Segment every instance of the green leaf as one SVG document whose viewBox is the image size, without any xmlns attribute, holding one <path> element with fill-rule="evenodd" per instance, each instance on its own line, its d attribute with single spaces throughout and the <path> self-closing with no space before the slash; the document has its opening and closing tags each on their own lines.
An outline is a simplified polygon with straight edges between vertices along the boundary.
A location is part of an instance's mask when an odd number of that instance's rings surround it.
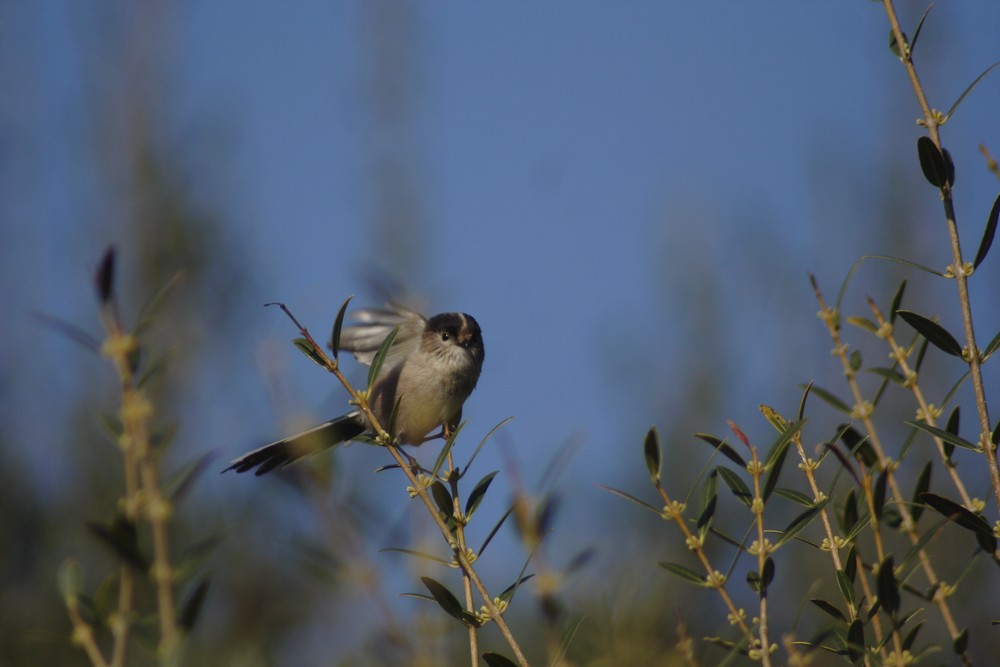
<svg viewBox="0 0 1000 667">
<path fill-rule="evenodd" d="M 484 552 L 486 548 L 500 528 L 507 519 L 513 512 L 515 506 L 511 506 L 500 518 L 485 538 L 477 553 L 481 556 Z"/>
<path fill-rule="evenodd" d="M 881 519 L 886 499 L 887 470 L 883 470 L 877 477 L 873 493 L 873 502 L 876 519 Z"/>
<path fill-rule="evenodd" d="M 454 513 L 454 509 L 453 500 L 450 493 L 443 483 L 439 480 L 435 480 L 431 486 L 431 494 L 443 516 L 450 519 Z"/>
<path fill-rule="evenodd" d="M 519 576 L 518 580 L 507 587 L 498 597 L 501 600 L 509 603 L 513 598 L 516 592 L 521 585 L 528 580 L 534 577 L 534 574 L 530 574 L 525 576 Z M 522 574 L 524 570 L 522 567 Z"/>
<path fill-rule="evenodd" d="M 796 490 L 780 487 L 774 489 L 774 493 L 799 505 L 805 507 L 811 507 L 814 502 L 812 498 Z"/>
<path fill-rule="evenodd" d="M 194 627 L 200 614 L 204 600 L 207 594 L 209 586 L 209 582 L 207 578 L 203 578 L 195 587 L 182 605 L 178 619 L 178 625 L 189 633 Z"/>
<path fill-rule="evenodd" d="M 658 565 L 673 574 L 689 582 L 703 587 L 708 585 L 703 576 L 692 570 L 682 565 L 664 561 L 660 561 Z"/>
<path fill-rule="evenodd" d="M 920 33 L 925 20 L 934 4 L 930 4 L 926 9 L 916 27 L 913 38 L 910 44 L 910 55 L 912 56 L 919 38 Z"/>
<path fill-rule="evenodd" d="M 116 260 L 116 249 L 112 244 L 106 250 L 99 264 L 95 277 L 95 281 L 97 289 L 99 301 L 102 305 L 107 304 L 114 298 L 115 272 Z"/>
<path fill-rule="evenodd" d="M 825 506 L 829 499 L 827 499 L 802 513 L 795 518 L 786 528 L 782 533 L 775 545 L 775 550 L 791 539 L 812 522 Z"/>
<path fill-rule="evenodd" d="M 656 427 L 651 427 L 647 433 L 644 442 L 644 453 L 645 463 L 652 482 L 657 484 L 660 475 L 661 448 L 658 433 Z"/>
<path fill-rule="evenodd" d="M 851 410 L 849 406 L 841 400 L 831 393 L 820 387 L 813 385 L 811 392 L 816 394 L 819 398 L 836 409 L 846 414 L 850 414 Z"/>
<path fill-rule="evenodd" d="M 953 650 L 958 655 L 962 655 L 966 652 L 968 641 L 968 629 L 965 627 L 953 641 Z"/>
<path fill-rule="evenodd" d="M 904 651 L 910 651 L 920 630 L 923 628 L 924 623 L 920 622 L 909 631 L 902 643 L 902 647 Z"/>
<path fill-rule="evenodd" d="M 458 599 L 444 586 L 430 577 L 422 576 L 421 580 L 439 606 L 449 615 L 463 623 L 467 623 L 466 613 Z"/>
<path fill-rule="evenodd" d="M 767 471 L 762 497 L 765 502 L 769 499 L 777 483 L 785 461 L 791 441 L 801 429 L 804 422 L 798 421 L 789 425 L 772 447 L 766 459 L 765 464 Z"/>
<path fill-rule="evenodd" d="M 704 537 L 706 533 L 711 527 L 717 505 L 717 474 L 713 471 L 707 478 L 702 487 L 701 502 L 702 511 L 697 521 L 697 526 L 700 536 Z"/>
<path fill-rule="evenodd" d="M 856 316 L 853 316 L 845 318 L 846 322 L 867 331 L 871 333 L 875 333 L 878 331 L 878 327 L 874 322 L 867 318 Z"/>
<path fill-rule="evenodd" d="M 598 485 L 598 487 L 638 505 L 654 513 L 662 518 L 663 514 L 661 510 L 656 508 L 641 500 L 627 493 L 614 488 L 602 485 Z"/>
<path fill-rule="evenodd" d="M 962 357 L 962 347 L 954 337 L 943 327 L 930 319 L 912 311 L 900 310 L 899 315 L 919 333 L 925 337 L 929 342 L 948 354 Z"/>
<path fill-rule="evenodd" d="M 906 382 L 906 378 L 896 370 L 892 368 L 878 367 L 872 367 L 865 370 L 868 372 L 877 375 L 898 385 L 902 385 Z"/>
<path fill-rule="evenodd" d="M 949 417 L 945 427 L 946 431 L 956 437 L 959 437 L 960 427 L 960 405 L 956 405 Z M 945 441 L 944 446 L 946 460 L 950 462 L 955 448 L 954 444 Z"/>
<path fill-rule="evenodd" d="M 486 443 L 500 428 L 514 419 L 514 417 L 512 416 L 506 418 L 493 427 L 480 442 L 467 461 L 465 466 L 462 470 L 462 476 L 468 471 L 477 455 Z"/>
<path fill-rule="evenodd" d="M 168 479 L 163 483 L 164 493 L 175 503 L 182 499 L 193 486 L 198 477 L 206 470 L 209 464 L 217 455 L 213 452 L 207 452 L 184 465 Z"/>
<path fill-rule="evenodd" d="M 58 588 L 63 598 L 67 603 L 74 602 L 82 590 L 82 569 L 78 561 L 72 558 L 67 558 L 61 564 L 58 570 L 57 575 Z"/>
<path fill-rule="evenodd" d="M 343 303 L 338 312 L 334 322 L 330 343 L 333 357 L 336 361 L 338 357 L 343 324 L 349 302 L 354 298 L 351 294 Z"/>
<path fill-rule="evenodd" d="M 920 497 L 929 490 L 932 468 L 932 461 L 927 461 L 922 470 L 916 484 L 911 509 L 911 513 L 914 523 L 918 522 L 922 514 L 925 506 Z"/>
<path fill-rule="evenodd" d="M 482 656 L 488 667 L 517 667 L 516 663 L 513 662 L 504 656 L 494 652 L 486 652 Z"/>
<path fill-rule="evenodd" d="M 434 465 L 431 472 L 431 476 L 436 477 L 439 473 L 444 464 L 447 459 L 448 455 L 452 450 L 457 440 L 458 435 L 465 426 L 465 421 L 456 427 L 445 442 L 435 461 Z"/>
<path fill-rule="evenodd" d="M 381 553 L 398 553 L 426 560 L 432 562 L 450 567 L 455 566 L 452 561 L 446 560 L 429 553 L 420 551 L 402 548 L 390 548 L 383 548 L 378 551 Z"/>
<path fill-rule="evenodd" d="M 974 89 L 985 76 L 998 65 L 1000 65 L 1000 60 L 991 65 L 978 76 L 963 92 L 945 115 L 941 125 L 948 120 L 969 93 Z"/>
<path fill-rule="evenodd" d="M 1000 346 L 1000 332 L 998 332 L 982 352 L 982 361 L 986 361 L 986 359 L 992 355 Z"/>
<path fill-rule="evenodd" d="M 498 471 L 493 471 L 482 478 L 472 490 L 466 503 L 465 513 L 466 519 L 471 517 L 483 499 L 493 479 L 498 473 Z"/>
<path fill-rule="evenodd" d="M 846 617 L 836 606 L 829 602 L 818 598 L 811 598 L 809 601 L 823 611 L 834 618 L 843 622 L 847 621 Z"/>
<path fill-rule="evenodd" d="M 89 532 L 127 564 L 144 573 L 148 572 L 150 563 L 148 558 L 141 553 L 138 542 L 138 537 L 135 525 L 128 521 L 123 515 L 118 514 L 108 526 L 97 522 L 87 522 L 86 526 Z"/>
<path fill-rule="evenodd" d="M 367 386 L 370 391 L 379 375 L 385 360 L 394 341 L 399 332 L 399 327 L 395 327 L 386 337 L 383 341 L 374 357 L 369 370 Z"/>
<path fill-rule="evenodd" d="M 844 533 L 850 533 L 857 524 L 859 517 L 855 490 L 852 488 L 846 493 L 842 515 L 841 513 L 841 528 Z"/>
<path fill-rule="evenodd" d="M 928 136 L 921 136 L 918 140 L 918 155 L 922 171 L 926 179 L 935 187 L 942 188 L 949 184 L 948 173 L 945 159 L 941 151 L 935 143 Z"/>
<path fill-rule="evenodd" d="M 908 425 L 926 432 L 946 442 L 971 451 L 980 452 L 979 446 L 945 430 L 938 428 L 922 422 L 908 420 L 904 422 Z"/>
<path fill-rule="evenodd" d="M 974 533 L 981 548 L 988 554 L 993 555 L 997 548 L 997 539 L 993 534 L 991 526 L 983 517 L 948 499 L 932 493 L 924 493 L 920 495 L 920 499 L 935 510 L 958 525 Z"/>
<path fill-rule="evenodd" d="M 978 268 L 988 254 L 993 241 L 1000 217 L 1000 195 L 999 193 L 994 202 L 990 212 L 981 242 L 974 261 L 974 268 Z"/>
<path fill-rule="evenodd" d="M 882 562 L 879 567 L 877 575 L 877 586 L 878 598 L 881 605 L 891 617 L 895 617 L 901 602 L 898 585 L 895 576 L 893 559 L 892 555 L 888 555 Z"/>
<path fill-rule="evenodd" d="M 292 343 L 304 354 L 311 360 L 318 365 L 325 368 L 326 364 L 321 355 L 312 344 L 306 338 L 297 338 L 292 340 Z"/>
<path fill-rule="evenodd" d="M 731 470 L 722 466 L 719 466 L 714 469 L 727 485 L 735 497 L 748 506 L 752 504 L 753 496 L 749 488 L 738 475 L 738 474 Z"/>
<path fill-rule="evenodd" d="M 875 465 L 878 461 L 878 457 L 871 444 L 867 436 L 862 436 L 853 426 L 847 425 L 841 425 L 839 428 L 841 433 L 840 438 L 843 443 L 847 446 L 852 455 L 861 458 L 863 464 L 869 468 Z"/>
<path fill-rule="evenodd" d="M 709 444 L 718 452 L 722 454 L 732 461 L 741 468 L 746 468 L 746 463 L 740 455 L 730 446 L 723 440 L 714 436 L 704 433 L 696 433 L 695 437 Z"/>
<path fill-rule="evenodd" d="M 907 283 L 908 282 L 904 279 L 900 284 L 893 296 L 889 311 L 889 319 L 890 323 L 894 323 L 897 312 L 901 305 Z"/>
<path fill-rule="evenodd" d="M 864 626 L 861 620 L 858 618 L 851 623 L 848 629 L 847 639 L 848 659 L 853 663 L 858 664 L 865 658 L 865 647 Z"/>
<path fill-rule="evenodd" d="M 562 636 L 559 647 L 548 663 L 551 667 L 555 667 L 565 664 L 564 659 L 570 645 L 578 629 L 585 617 L 581 616 L 568 625 Z"/>
<path fill-rule="evenodd" d="M 853 587 L 853 578 L 844 570 L 836 570 L 836 578 L 837 584 L 842 596 L 851 604 L 855 604 L 855 597 Z"/>
</svg>

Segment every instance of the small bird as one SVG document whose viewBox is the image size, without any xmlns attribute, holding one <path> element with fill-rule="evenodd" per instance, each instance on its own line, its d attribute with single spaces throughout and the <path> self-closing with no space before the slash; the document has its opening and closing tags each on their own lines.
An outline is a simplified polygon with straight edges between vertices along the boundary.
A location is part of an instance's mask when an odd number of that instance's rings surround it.
<svg viewBox="0 0 1000 667">
<path fill-rule="evenodd" d="M 428 319 L 416 312 L 397 305 L 390 305 L 385 308 L 365 309 L 353 312 L 350 318 L 358 323 L 341 330 L 340 349 L 351 352 L 362 364 L 370 366 L 383 342 L 393 329 L 399 329 L 368 396 L 369 406 L 382 428 L 388 429 L 394 408 L 399 403 L 392 436 L 396 444 L 419 445 L 426 441 L 430 432 L 440 427 L 447 433 L 460 422 L 463 404 L 477 385 L 485 355 L 481 329 L 473 316 L 456 312 L 442 313 Z M 373 431 L 370 423 L 360 410 L 355 410 L 303 432 L 253 450 L 234 460 L 223 472 L 231 470 L 241 473 L 253 470 L 259 476 L 309 454 L 321 451 Z"/>
</svg>

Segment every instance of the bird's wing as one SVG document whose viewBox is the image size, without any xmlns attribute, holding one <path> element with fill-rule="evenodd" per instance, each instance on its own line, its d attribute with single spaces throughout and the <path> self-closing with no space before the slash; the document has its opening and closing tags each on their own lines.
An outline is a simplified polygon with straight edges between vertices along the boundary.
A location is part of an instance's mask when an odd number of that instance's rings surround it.
<svg viewBox="0 0 1000 667">
<path fill-rule="evenodd" d="M 223 471 L 234 470 L 240 474 L 253 469 L 258 477 L 278 467 L 282 467 L 304 456 L 318 452 L 359 436 L 364 430 L 363 422 L 358 411 L 354 411 L 300 433 L 269 444 L 249 452 L 231 462 L 230 466 Z"/>
<path fill-rule="evenodd" d="M 426 318 L 416 312 L 395 304 L 391 304 L 384 308 L 365 309 L 352 312 L 350 318 L 358 323 L 342 328 L 339 349 L 351 352 L 363 365 L 370 365 L 386 337 L 398 326 L 399 330 L 386 358 L 383 367 L 383 373 L 396 365 L 419 347 L 427 322 Z"/>
</svg>

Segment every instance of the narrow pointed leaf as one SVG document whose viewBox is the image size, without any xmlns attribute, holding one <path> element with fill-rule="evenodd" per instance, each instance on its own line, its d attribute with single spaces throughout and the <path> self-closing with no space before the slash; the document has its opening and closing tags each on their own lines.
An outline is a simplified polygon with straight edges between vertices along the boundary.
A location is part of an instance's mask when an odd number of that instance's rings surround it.
<svg viewBox="0 0 1000 667">
<path fill-rule="evenodd" d="M 465 466 L 462 470 L 462 476 L 468 471 L 479 452 L 497 431 L 503 426 L 515 418 L 512 416 L 506 418 L 493 427 L 480 442 L 467 461 Z"/>
<path fill-rule="evenodd" d="M 904 651 L 910 651 L 920 630 L 923 628 L 924 623 L 920 622 L 909 631 L 902 643 L 902 647 Z"/>
<path fill-rule="evenodd" d="M 916 484 L 911 509 L 911 514 L 914 522 L 918 522 L 922 515 L 925 505 L 921 497 L 924 494 L 929 490 L 932 468 L 932 461 L 927 461 L 922 470 Z"/>
<path fill-rule="evenodd" d="M 865 370 L 868 372 L 877 375 L 898 385 L 902 385 L 906 382 L 906 378 L 901 373 L 894 369 L 882 367 L 872 367 Z"/>
<path fill-rule="evenodd" d="M 876 518 L 881 520 L 886 499 L 887 485 L 887 479 L 888 477 L 887 470 L 883 470 L 877 477 L 873 493 L 873 503 Z"/>
<path fill-rule="evenodd" d="M 745 468 L 747 464 L 741 456 L 730 446 L 723 440 L 714 436 L 704 433 L 696 433 L 695 437 L 707 443 L 720 453 L 728 458 L 741 468 Z"/>
<path fill-rule="evenodd" d="M 848 652 L 848 659 L 853 663 L 857 664 L 861 662 L 865 656 L 865 649 L 864 626 L 861 619 L 855 619 L 849 626 L 847 638 Z"/>
<path fill-rule="evenodd" d="M 708 476 L 702 488 L 702 500 L 701 505 L 702 509 L 696 524 L 700 535 L 704 537 L 705 533 L 710 530 L 714 517 L 717 505 L 717 476 L 714 472 Z"/>
<path fill-rule="evenodd" d="M 398 553 L 426 560 L 449 567 L 453 567 L 454 565 L 453 561 L 446 560 L 429 553 L 403 548 L 384 548 L 379 550 L 380 553 Z"/>
<path fill-rule="evenodd" d="M 852 456 L 859 457 L 864 465 L 869 468 L 875 465 L 878 461 L 877 453 L 873 449 L 869 440 L 866 436 L 862 436 L 853 426 L 847 425 L 840 426 L 841 432 L 840 439 L 848 448 Z"/>
<path fill-rule="evenodd" d="M 597 486 L 613 494 L 623 498 L 640 506 L 652 512 L 657 515 L 662 517 L 662 511 L 635 497 L 627 493 L 614 488 L 601 485 Z"/>
<path fill-rule="evenodd" d="M 737 474 L 731 470 L 722 466 L 718 466 L 715 470 L 729 488 L 735 497 L 748 506 L 752 503 L 753 497 L 749 488 Z"/>
<path fill-rule="evenodd" d="M 466 622 L 466 614 L 461 604 L 455 596 L 444 586 L 430 577 L 422 576 L 421 580 L 429 591 L 434 599 L 443 610 L 451 616 L 464 623 Z"/>
<path fill-rule="evenodd" d="M 518 580 L 506 588 L 498 597 L 501 600 L 508 602 L 512 600 L 518 588 L 525 582 L 534 577 L 534 574 L 531 574 L 523 576 L 519 576 Z M 525 567 L 528 565 L 525 562 Z M 523 574 L 524 569 L 522 569 Z"/>
<path fill-rule="evenodd" d="M 184 602 L 182 606 L 178 619 L 179 626 L 189 633 L 194 627 L 200 614 L 203 604 L 209 588 L 209 580 L 206 578 L 201 580 Z"/>
<path fill-rule="evenodd" d="M 945 430 L 931 426 L 923 422 L 911 421 L 905 421 L 906 424 L 926 432 L 946 442 L 968 450 L 979 452 L 980 450 L 979 446 Z"/>
<path fill-rule="evenodd" d="M 929 137 L 925 136 L 921 136 L 918 140 L 918 155 L 921 168 L 925 177 L 929 183 L 938 188 L 942 188 L 948 183 L 946 163 L 941 151 Z"/>
<path fill-rule="evenodd" d="M 147 572 L 150 564 L 149 559 L 141 553 L 138 541 L 138 537 L 135 525 L 131 523 L 122 515 L 117 515 L 111 524 L 107 525 L 96 522 L 90 522 L 86 524 L 88 531 L 126 563 L 142 572 Z"/>
<path fill-rule="evenodd" d="M 949 417 L 945 427 L 946 431 L 956 437 L 959 437 L 960 427 L 960 405 L 956 405 Z M 947 442 L 943 442 L 946 459 L 950 462 L 955 448 L 954 444 Z"/>
<path fill-rule="evenodd" d="M 116 251 L 114 245 L 108 247 L 103 256 L 98 267 L 95 277 L 95 282 L 97 289 L 98 297 L 101 304 L 106 304 L 114 298 L 115 271 L 116 265 Z"/>
<path fill-rule="evenodd" d="M 986 257 L 991 247 L 996 231 L 1000 217 L 1000 195 L 999 193 L 993 204 L 987 223 L 974 263 L 974 268 L 978 268 Z"/>
<path fill-rule="evenodd" d="M 853 586 L 853 579 L 846 570 L 836 570 L 836 579 L 838 587 L 844 599 L 853 604 L 855 604 L 855 596 Z"/>
<path fill-rule="evenodd" d="M 338 357 L 343 324 L 349 302 L 354 298 L 351 294 L 343 303 L 338 312 L 334 322 L 330 343 L 333 357 L 336 361 Z"/>
<path fill-rule="evenodd" d="M 982 361 L 986 361 L 1000 346 L 1000 332 L 998 332 L 990 342 L 983 350 L 982 355 Z"/>
<path fill-rule="evenodd" d="M 912 55 L 916 47 L 923 24 L 934 4 L 929 4 L 923 14 L 915 29 L 913 37 L 910 44 L 910 54 Z"/>
<path fill-rule="evenodd" d="M 953 647 L 953 651 L 958 655 L 963 655 L 966 651 L 968 643 L 968 629 L 964 628 L 954 640 L 952 645 Z"/>
<path fill-rule="evenodd" d="M 679 564 L 662 561 L 657 564 L 669 572 L 691 583 L 701 586 L 707 586 L 707 582 L 705 581 L 704 577 L 691 569 Z"/>
<path fill-rule="evenodd" d="M 514 506 L 511 506 L 501 517 L 488 534 L 481 545 L 477 553 L 481 556 L 493 538 L 507 519 L 510 517 L 514 510 Z"/>
<path fill-rule="evenodd" d="M 942 123 L 947 121 L 966 97 L 980 82 L 986 75 L 998 65 L 1000 65 L 1000 60 L 991 65 L 978 76 L 963 92 L 945 115 Z"/>
<path fill-rule="evenodd" d="M 499 653 L 491 652 L 487 652 L 482 656 L 488 667 L 517 667 L 517 664 Z"/>
<path fill-rule="evenodd" d="M 889 322 L 894 323 L 904 295 L 907 282 L 905 278 L 900 284 L 893 296 L 889 311 Z"/>
<path fill-rule="evenodd" d="M 991 555 L 996 551 L 997 539 L 993 534 L 991 526 L 983 517 L 948 499 L 932 493 L 923 493 L 920 497 L 926 504 L 958 525 L 973 532 L 984 551 Z"/>
<path fill-rule="evenodd" d="M 463 428 L 466 422 L 462 422 L 450 435 L 439 453 L 431 472 L 432 476 L 437 477 L 440 471 L 457 441 L 457 437 Z"/>
<path fill-rule="evenodd" d="M 960 357 L 962 356 L 962 347 L 954 337 L 943 327 L 930 319 L 912 311 L 900 310 L 899 315 L 912 327 L 925 337 L 929 342 L 948 354 Z"/>
<path fill-rule="evenodd" d="M 651 479 L 654 484 L 659 480 L 660 474 L 660 461 L 661 451 L 658 433 L 656 428 L 652 426 L 647 433 L 644 442 L 644 456 L 647 469 Z"/>
<path fill-rule="evenodd" d="M 498 473 L 498 471 L 493 471 L 482 478 L 471 491 L 466 503 L 465 514 L 467 519 L 471 517 L 483 499 L 493 479 Z"/>
<path fill-rule="evenodd" d="M 850 414 L 851 410 L 849 406 L 841 400 L 831 393 L 817 386 L 813 385 L 812 389 L 812 393 L 816 394 L 819 398 L 836 409 L 846 414 Z"/>
<path fill-rule="evenodd" d="M 574 637 L 578 629 L 585 617 L 581 616 L 567 626 L 562 636 L 558 649 L 549 662 L 552 667 L 563 665 L 565 656 Z"/>
<path fill-rule="evenodd" d="M 73 324 L 66 321 L 44 313 L 36 311 L 30 311 L 28 314 L 31 319 L 40 325 L 44 326 L 78 344 L 89 351 L 99 353 L 101 346 L 101 342 L 96 338 L 82 329 Z"/>
<path fill-rule="evenodd" d="M 399 332 L 399 327 L 395 327 L 385 338 L 375 356 L 370 367 L 368 377 L 367 384 L 369 391 L 373 386 L 375 381 L 379 376 L 386 357 L 395 339 Z"/>
<path fill-rule="evenodd" d="M 895 577 L 893 557 L 890 555 L 880 564 L 877 576 L 877 589 L 879 601 L 883 609 L 885 609 L 890 616 L 895 616 L 898 611 L 901 603 L 898 584 Z"/>
<path fill-rule="evenodd" d="M 828 500 L 820 503 L 800 514 L 790 523 L 782 533 L 775 545 L 775 549 L 786 543 L 811 523 L 822 510 Z"/>
<path fill-rule="evenodd" d="M 306 338 L 297 338 L 292 341 L 295 346 L 312 361 L 318 365 L 325 368 L 326 364 L 313 345 Z"/>
<path fill-rule="evenodd" d="M 810 507 L 814 504 L 814 500 L 808 496 L 796 490 L 782 487 L 778 487 L 774 489 L 774 493 L 799 505 L 805 507 Z"/>
<path fill-rule="evenodd" d="M 435 501 L 440 512 L 446 517 L 451 517 L 454 512 L 453 500 L 450 493 L 443 483 L 439 480 L 435 480 L 431 486 L 431 494 Z"/>
<path fill-rule="evenodd" d="M 809 601 L 823 611 L 834 618 L 843 622 L 846 622 L 847 618 L 836 606 L 829 602 L 818 598 L 811 598 Z"/>
</svg>

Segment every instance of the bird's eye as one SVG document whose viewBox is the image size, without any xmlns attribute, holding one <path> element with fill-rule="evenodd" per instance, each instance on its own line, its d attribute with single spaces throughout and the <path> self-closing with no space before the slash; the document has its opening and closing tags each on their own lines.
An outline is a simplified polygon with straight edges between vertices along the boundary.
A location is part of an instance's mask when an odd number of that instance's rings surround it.
<svg viewBox="0 0 1000 667">
<path fill-rule="evenodd" d="M 449 340 L 450 336 L 448 332 L 442 332 L 441 337 L 442 341 L 446 341 Z"/>
</svg>

